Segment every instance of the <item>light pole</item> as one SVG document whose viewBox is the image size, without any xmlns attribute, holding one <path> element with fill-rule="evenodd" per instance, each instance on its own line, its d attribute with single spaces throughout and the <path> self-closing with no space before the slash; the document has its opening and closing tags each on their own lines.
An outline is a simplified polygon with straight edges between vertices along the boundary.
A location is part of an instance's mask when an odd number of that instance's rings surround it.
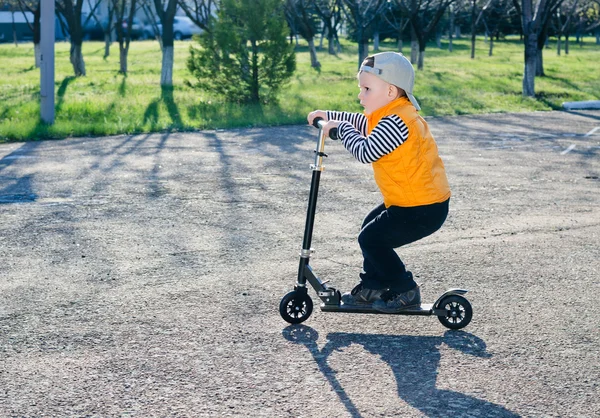
<svg viewBox="0 0 600 418">
<path fill-rule="evenodd" d="M 54 109 L 55 101 L 55 91 L 54 87 L 55 75 L 55 0 L 41 0 L 41 14 L 40 18 L 41 32 L 41 40 L 40 38 L 41 50 L 40 83 L 40 92 L 41 100 L 40 104 L 41 118 L 43 122 L 50 124 L 54 123 L 55 113 Z"/>
</svg>

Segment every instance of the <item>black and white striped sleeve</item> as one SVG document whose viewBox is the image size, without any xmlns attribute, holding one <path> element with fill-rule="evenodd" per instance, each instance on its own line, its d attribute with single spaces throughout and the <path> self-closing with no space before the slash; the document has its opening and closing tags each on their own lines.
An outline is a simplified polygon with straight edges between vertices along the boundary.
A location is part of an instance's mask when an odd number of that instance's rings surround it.
<svg viewBox="0 0 600 418">
<path fill-rule="evenodd" d="M 332 120 L 349 122 L 355 129 L 363 135 L 366 135 L 367 130 L 367 120 L 364 114 L 359 113 L 355 113 L 334 111 L 327 111 L 327 116 L 328 120 Z"/>
<path fill-rule="evenodd" d="M 393 115 L 382 118 L 375 128 L 371 132 L 367 137 L 363 135 L 348 122 L 342 122 L 338 128 L 338 132 L 343 144 L 354 156 L 359 162 L 367 164 L 372 163 L 393 151 L 405 142 L 408 137 L 408 128 L 401 118 L 396 115 Z"/>
</svg>

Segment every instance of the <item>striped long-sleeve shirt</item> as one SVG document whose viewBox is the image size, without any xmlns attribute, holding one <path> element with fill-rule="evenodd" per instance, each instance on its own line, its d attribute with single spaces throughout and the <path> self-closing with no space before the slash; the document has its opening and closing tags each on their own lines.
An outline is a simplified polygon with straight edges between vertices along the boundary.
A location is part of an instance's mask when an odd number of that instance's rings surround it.
<svg viewBox="0 0 600 418">
<path fill-rule="evenodd" d="M 335 120 L 342 121 L 338 128 L 338 134 L 343 144 L 354 156 L 359 162 L 367 164 L 372 163 L 391 152 L 404 143 L 408 136 L 408 128 L 400 117 L 396 115 L 390 115 L 382 118 L 375 128 L 367 136 L 367 119 L 363 114 L 355 113 L 331 111 L 327 111 L 327 116 L 329 120 Z"/>
</svg>

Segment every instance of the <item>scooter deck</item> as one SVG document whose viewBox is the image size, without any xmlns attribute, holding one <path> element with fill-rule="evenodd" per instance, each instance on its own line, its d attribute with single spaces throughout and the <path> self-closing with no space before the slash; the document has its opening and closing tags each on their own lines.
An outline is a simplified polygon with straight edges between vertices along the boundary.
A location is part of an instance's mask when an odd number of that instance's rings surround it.
<svg viewBox="0 0 600 418">
<path fill-rule="evenodd" d="M 387 314 L 376 310 L 369 306 L 343 305 L 345 304 L 335 305 L 331 305 L 321 304 L 321 310 L 327 312 L 337 312 L 375 314 Z M 416 315 L 427 316 L 436 314 L 433 304 L 422 304 L 419 307 L 407 308 L 400 311 L 391 315 Z M 443 311 L 444 315 L 445 311 Z"/>
</svg>

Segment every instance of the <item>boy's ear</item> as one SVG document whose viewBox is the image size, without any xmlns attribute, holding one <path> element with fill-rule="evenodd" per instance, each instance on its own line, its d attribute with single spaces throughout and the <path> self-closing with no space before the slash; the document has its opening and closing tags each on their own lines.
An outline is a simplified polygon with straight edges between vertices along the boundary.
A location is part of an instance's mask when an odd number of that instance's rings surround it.
<svg viewBox="0 0 600 418">
<path fill-rule="evenodd" d="M 397 87 L 397 86 L 390 84 L 389 83 L 388 90 L 388 97 L 396 99 L 397 98 L 401 97 L 402 90 Z"/>
</svg>

